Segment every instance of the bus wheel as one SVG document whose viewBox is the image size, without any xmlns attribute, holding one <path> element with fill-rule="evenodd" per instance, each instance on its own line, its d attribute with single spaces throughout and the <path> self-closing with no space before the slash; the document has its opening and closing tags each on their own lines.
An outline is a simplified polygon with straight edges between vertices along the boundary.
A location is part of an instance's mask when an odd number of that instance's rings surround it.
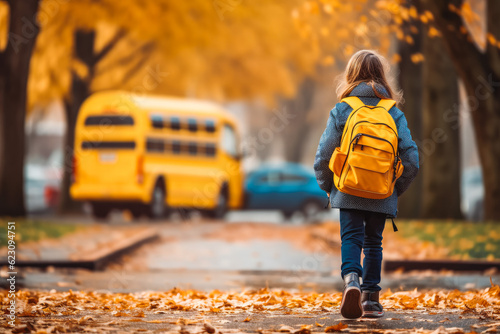
<svg viewBox="0 0 500 334">
<path fill-rule="evenodd" d="M 133 205 L 129 210 L 133 218 L 136 220 L 140 219 L 144 212 L 144 208 L 142 206 L 138 205 Z"/>
<path fill-rule="evenodd" d="M 165 197 L 165 192 L 161 186 L 157 185 L 156 185 L 153 191 L 151 202 L 149 205 L 148 212 L 148 216 L 153 219 L 159 219 L 164 217 L 166 212 Z"/>
<path fill-rule="evenodd" d="M 92 203 L 92 215 L 95 219 L 100 220 L 106 220 L 111 210 L 111 209 L 107 204 L 99 203 Z"/>
<path fill-rule="evenodd" d="M 221 191 L 219 194 L 217 201 L 217 205 L 211 213 L 212 218 L 219 219 L 223 219 L 227 211 L 227 195 L 225 191 Z"/>
</svg>

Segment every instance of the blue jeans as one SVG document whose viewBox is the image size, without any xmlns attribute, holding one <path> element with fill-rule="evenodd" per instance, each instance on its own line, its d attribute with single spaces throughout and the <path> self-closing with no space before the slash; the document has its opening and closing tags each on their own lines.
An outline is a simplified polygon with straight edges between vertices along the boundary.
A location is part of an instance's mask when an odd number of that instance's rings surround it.
<svg viewBox="0 0 500 334">
<path fill-rule="evenodd" d="M 382 234 L 385 226 L 386 214 L 352 209 L 340 209 L 341 245 L 342 263 L 341 268 L 342 277 L 349 273 L 354 272 L 364 279 L 361 288 L 364 291 L 381 291 L 379 285 L 381 278 L 382 250 Z M 363 263 L 363 267 L 361 267 L 361 252 L 362 248 L 365 256 Z"/>
</svg>

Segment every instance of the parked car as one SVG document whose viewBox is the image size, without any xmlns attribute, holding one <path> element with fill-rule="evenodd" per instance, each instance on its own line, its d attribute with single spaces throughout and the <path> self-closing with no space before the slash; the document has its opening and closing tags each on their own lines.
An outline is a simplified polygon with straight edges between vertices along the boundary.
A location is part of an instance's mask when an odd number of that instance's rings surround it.
<svg viewBox="0 0 500 334">
<path fill-rule="evenodd" d="M 462 173 L 461 193 L 461 209 L 466 219 L 474 221 L 480 221 L 484 219 L 484 188 L 481 168 L 479 167 L 465 169 Z"/>
<path fill-rule="evenodd" d="M 280 210 L 286 218 L 290 218 L 297 211 L 301 212 L 309 220 L 314 220 L 325 207 L 328 202 L 328 198 L 325 192 L 321 190 L 317 184 L 315 176 L 313 171 L 299 164 L 291 163 L 285 163 L 274 165 L 264 165 L 252 172 L 247 176 L 246 189 L 246 197 L 245 201 L 247 209 L 270 210 Z"/>
<path fill-rule="evenodd" d="M 55 209 L 57 206 L 59 198 L 59 188 L 60 176 L 54 172 L 54 168 L 45 165 L 29 163 L 25 165 L 25 180 L 24 185 L 26 210 L 30 213 L 41 213 L 50 211 Z"/>
</svg>

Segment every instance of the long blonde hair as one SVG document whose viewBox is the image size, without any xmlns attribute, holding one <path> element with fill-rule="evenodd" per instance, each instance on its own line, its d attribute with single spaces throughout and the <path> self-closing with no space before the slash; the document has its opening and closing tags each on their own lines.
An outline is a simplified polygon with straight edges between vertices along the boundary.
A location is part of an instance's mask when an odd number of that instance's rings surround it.
<svg viewBox="0 0 500 334">
<path fill-rule="evenodd" d="M 387 79 L 386 73 L 390 72 L 390 67 L 386 59 L 374 51 L 370 50 L 360 50 L 351 57 L 337 87 L 337 96 L 339 101 L 349 95 L 355 87 L 364 82 L 372 87 L 377 97 L 382 98 L 389 98 L 395 100 L 398 104 L 403 103 L 402 92 L 399 90 L 392 89 Z M 381 85 L 386 90 L 387 94 L 384 94 L 379 91 Z"/>
</svg>

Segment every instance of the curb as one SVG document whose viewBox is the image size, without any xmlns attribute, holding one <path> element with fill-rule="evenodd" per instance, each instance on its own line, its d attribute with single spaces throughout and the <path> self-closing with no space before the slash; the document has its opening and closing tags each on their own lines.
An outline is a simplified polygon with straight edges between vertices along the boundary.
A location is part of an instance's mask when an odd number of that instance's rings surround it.
<svg viewBox="0 0 500 334">
<path fill-rule="evenodd" d="M 157 231 L 150 229 L 124 240 L 113 247 L 105 251 L 98 250 L 85 255 L 80 259 L 72 260 L 68 259 L 60 260 L 34 260 L 16 261 L 15 266 L 18 267 L 30 267 L 45 268 L 51 266 L 61 268 L 81 268 L 93 270 L 95 271 L 104 269 L 109 262 L 134 249 L 146 243 L 151 242 L 159 238 Z M 7 265 L 7 263 L 2 261 L 1 265 Z"/>
<path fill-rule="evenodd" d="M 413 270 L 434 270 L 438 271 L 440 270 L 463 271 L 484 271 L 493 268 L 500 270 L 500 261 L 466 260 L 463 261 L 459 260 L 448 260 L 444 259 L 442 260 L 384 260 L 383 265 L 384 271 L 388 272 L 392 271 L 401 270 L 405 272 Z"/>
</svg>

